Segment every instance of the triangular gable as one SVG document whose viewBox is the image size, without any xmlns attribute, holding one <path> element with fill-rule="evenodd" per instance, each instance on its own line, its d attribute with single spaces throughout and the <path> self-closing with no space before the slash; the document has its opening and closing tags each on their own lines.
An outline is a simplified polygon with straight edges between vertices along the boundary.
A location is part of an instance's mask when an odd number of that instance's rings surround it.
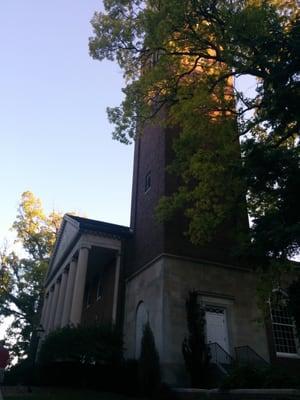
<svg viewBox="0 0 300 400">
<path fill-rule="evenodd" d="M 54 250 L 51 256 L 47 275 L 49 276 L 50 273 L 65 255 L 67 250 L 75 239 L 79 232 L 79 223 L 73 219 L 68 215 L 64 215 L 55 245 Z"/>
</svg>

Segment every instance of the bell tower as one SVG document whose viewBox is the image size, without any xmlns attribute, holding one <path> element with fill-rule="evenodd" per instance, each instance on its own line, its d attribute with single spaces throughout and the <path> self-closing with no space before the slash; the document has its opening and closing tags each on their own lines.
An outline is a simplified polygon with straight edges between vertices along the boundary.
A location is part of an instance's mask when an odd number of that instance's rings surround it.
<svg viewBox="0 0 300 400">
<path fill-rule="evenodd" d="M 178 178 L 168 173 L 166 168 L 173 160 L 173 141 L 181 132 L 177 129 L 154 124 L 145 126 L 142 134 L 136 139 L 135 148 L 131 215 L 132 245 L 126 268 L 124 319 L 124 333 L 126 352 L 126 357 L 139 359 L 140 353 L 140 343 L 145 322 L 149 322 L 154 335 L 156 347 L 159 353 L 163 380 L 171 385 L 187 385 L 187 379 L 182 354 L 182 342 L 187 333 L 186 308 L 186 300 L 191 290 L 196 290 L 199 301 L 204 305 L 207 328 L 207 342 L 221 346 L 230 354 L 234 354 L 234 348 L 248 345 L 263 357 L 268 358 L 265 327 L 255 325 L 260 313 L 257 307 L 255 296 L 257 285 L 255 275 L 249 266 L 234 256 L 232 251 L 237 241 L 236 232 L 242 230 L 247 233 L 248 221 L 245 202 L 228 217 L 226 222 L 216 233 L 210 243 L 204 246 L 194 246 L 185 234 L 188 222 L 180 211 L 170 221 L 160 222 L 155 218 L 155 211 L 161 197 L 171 195 L 178 187 Z M 236 156 L 239 160 L 239 144 L 237 140 Z"/>
<path fill-rule="evenodd" d="M 245 232 L 248 228 L 248 223 L 246 209 L 246 202 L 243 212 L 237 211 L 236 215 L 232 215 L 229 225 L 221 227 L 210 244 L 203 246 L 194 246 L 185 234 L 187 230 L 187 222 L 180 211 L 172 220 L 165 222 L 159 222 L 155 215 L 155 210 L 161 197 L 165 195 L 170 195 L 178 186 L 177 178 L 166 171 L 166 167 L 172 162 L 173 157 L 172 142 L 179 133 L 177 129 L 153 124 L 145 127 L 143 133 L 137 139 L 135 145 L 131 217 L 131 228 L 134 233 L 134 259 L 130 272 L 134 272 L 161 255 L 166 254 L 203 260 L 210 262 L 229 263 L 234 263 L 230 250 L 233 246 L 236 239 L 232 237 L 237 224 L 243 225 Z M 237 157 L 239 157 L 239 146 L 237 142 Z"/>
</svg>

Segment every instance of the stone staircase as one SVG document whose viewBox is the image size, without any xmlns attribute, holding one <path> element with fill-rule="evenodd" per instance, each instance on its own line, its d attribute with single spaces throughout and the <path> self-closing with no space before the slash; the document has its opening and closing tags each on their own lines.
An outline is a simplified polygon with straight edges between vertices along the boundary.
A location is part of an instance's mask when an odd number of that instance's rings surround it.
<svg viewBox="0 0 300 400">
<path fill-rule="evenodd" d="M 223 377 L 229 374 L 235 366 L 248 365 L 252 365 L 261 368 L 265 368 L 269 366 L 269 363 L 258 354 L 249 346 L 240 346 L 235 348 L 235 357 L 233 357 L 227 352 L 217 343 L 209 343 L 208 346 L 210 352 L 212 365 L 216 367 L 219 371 L 220 377 Z"/>
<path fill-rule="evenodd" d="M 232 390 L 210 389 L 194 389 L 178 388 L 173 390 L 174 396 L 174 400 L 242 400 L 300 400 L 300 390 L 292 389 L 236 389 Z M 210 343 L 208 346 L 210 351 L 211 361 L 216 377 L 216 381 L 220 380 L 230 373 L 230 372 L 235 366 L 252 365 L 261 368 L 265 368 L 269 366 L 269 363 L 258 354 L 249 346 L 241 346 L 235 348 L 235 357 L 233 357 L 229 354 L 217 343 Z"/>
</svg>

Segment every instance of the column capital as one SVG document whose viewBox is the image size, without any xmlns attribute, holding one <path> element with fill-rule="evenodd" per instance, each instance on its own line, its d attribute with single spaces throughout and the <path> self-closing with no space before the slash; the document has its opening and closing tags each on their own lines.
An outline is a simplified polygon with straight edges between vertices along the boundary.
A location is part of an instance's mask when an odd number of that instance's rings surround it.
<svg viewBox="0 0 300 400">
<path fill-rule="evenodd" d="M 79 251 L 83 249 L 91 250 L 92 246 L 92 245 L 86 242 L 82 242 L 79 247 Z"/>
</svg>

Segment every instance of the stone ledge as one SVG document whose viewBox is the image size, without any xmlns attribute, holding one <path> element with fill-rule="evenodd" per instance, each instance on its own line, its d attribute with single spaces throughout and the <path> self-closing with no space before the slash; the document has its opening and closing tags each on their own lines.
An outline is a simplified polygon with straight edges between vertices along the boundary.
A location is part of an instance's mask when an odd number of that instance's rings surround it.
<svg viewBox="0 0 300 400">
<path fill-rule="evenodd" d="M 179 400 L 198 400 L 208 398 L 206 399 L 227 400 L 239 400 L 241 399 L 246 400 L 250 399 L 273 400 L 293 400 L 300 399 L 300 390 L 294 389 L 241 389 L 225 390 L 213 389 L 209 390 L 205 389 L 190 389 L 178 388 L 173 390 Z"/>
</svg>

